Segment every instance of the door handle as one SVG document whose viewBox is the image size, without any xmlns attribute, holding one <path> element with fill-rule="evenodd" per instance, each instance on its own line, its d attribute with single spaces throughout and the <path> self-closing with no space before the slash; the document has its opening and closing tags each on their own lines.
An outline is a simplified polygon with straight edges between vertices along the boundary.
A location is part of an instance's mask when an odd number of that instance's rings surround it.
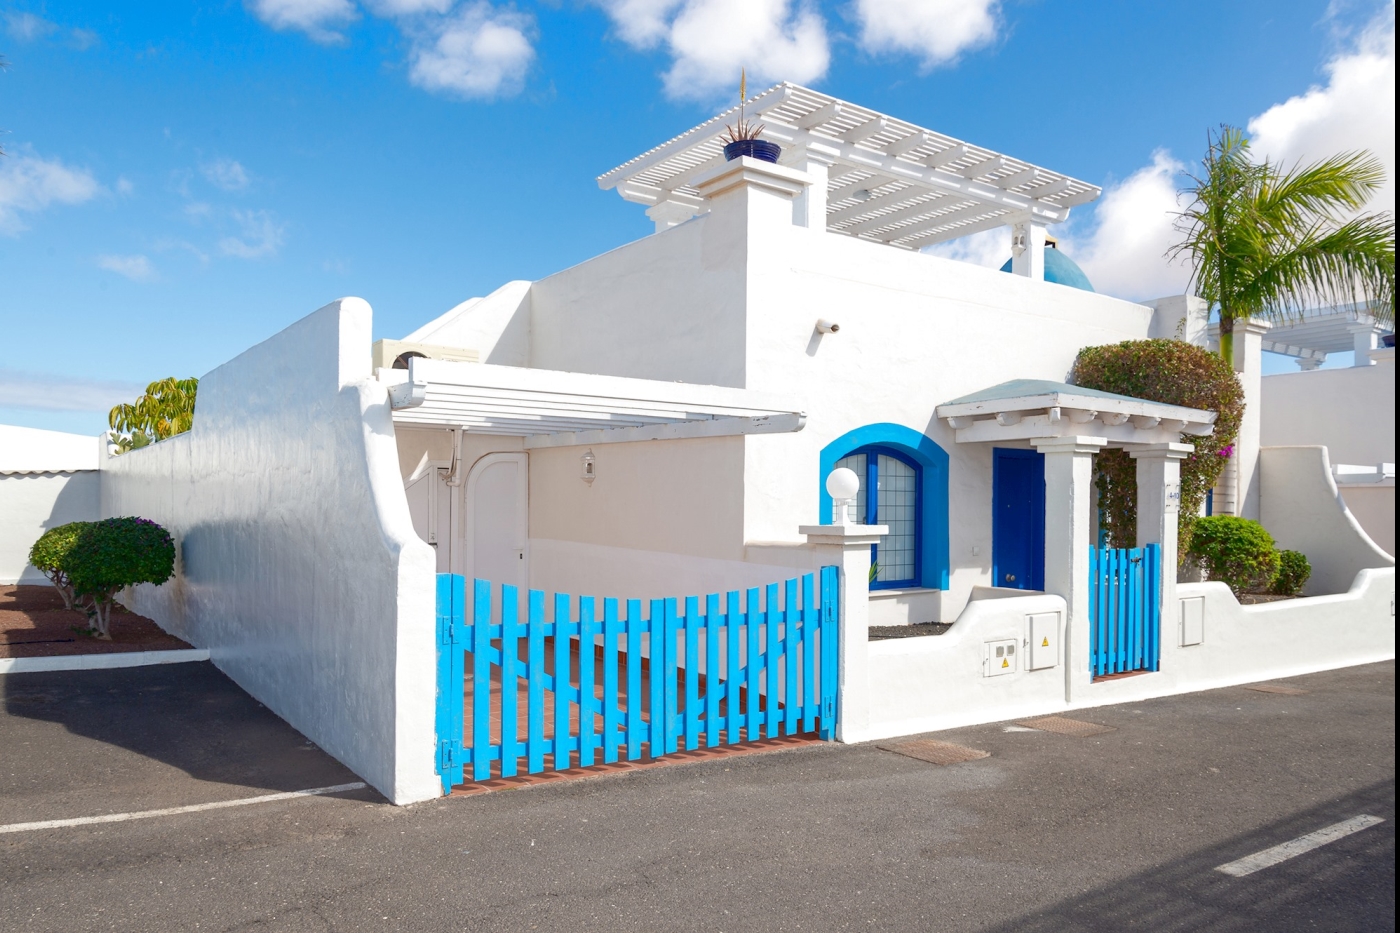
<svg viewBox="0 0 1400 933">
<path fill-rule="evenodd" d="M 1005 576 L 1005 582 L 1010 583 L 1016 582 L 1016 578 L 1014 574 L 1008 573 Z"/>
</svg>

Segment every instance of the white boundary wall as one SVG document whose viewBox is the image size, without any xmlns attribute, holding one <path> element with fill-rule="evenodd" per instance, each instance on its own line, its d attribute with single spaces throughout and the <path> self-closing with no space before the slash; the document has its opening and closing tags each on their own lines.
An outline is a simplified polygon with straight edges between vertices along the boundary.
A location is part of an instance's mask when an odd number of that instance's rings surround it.
<svg viewBox="0 0 1400 933">
<path fill-rule="evenodd" d="M 99 461 L 104 444 L 98 437 L 0 424 L 0 584 L 48 584 L 47 578 L 27 563 L 30 547 L 46 530 L 74 521 L 91 521 L 99 518 Z"/>
<path fill-rule="evenodd" d="M 1025 670 L 1030 614 L 1065 611 L 1063 598 L 1043 595 L 972 601 L 946 635 L 872 642 L 869 646 L 870 724 L 861 734 L 846 734 L 844 741 L 872 740 L 1198 691 L 1391 659 L 1395 657 L 1394 595 L 1395 573 L 1393 568 L 1362 570 L 1347 593 L 1242 607 L 1223 583 L 1178 584 L 1176 612 L 1163 621 L 1161 670 L 1154 673 L 1091 684 L 1088 670 L 1067 671 L 1063 662 L 1051 669 Z M 1017 672 L 988 678 L 982 674 L 983 644 L 1006 637 L 1018 640 Z M 1195 599 L 1203 617 L 1203 640 L 1198 644 L 1182 646 L 1181 607 Z"/>
<path fill-rule="evenodd" d="M 102 514 L 137 515 L 158 521 L 175 535 L 178 550 L 177 577 L 161 587 L 136 587 L 131 607 L 201 649 L 240 686 L 400 805 L 441 795 L 433 764 L 435 691 L 434 555 L 413 531 L 403 487 L 386 389 L 370 378 L 370 307 L 360 299 L 333 302 L 202 378 L 193 431 L 109 460 L 103 469 Z"/>
</svg>

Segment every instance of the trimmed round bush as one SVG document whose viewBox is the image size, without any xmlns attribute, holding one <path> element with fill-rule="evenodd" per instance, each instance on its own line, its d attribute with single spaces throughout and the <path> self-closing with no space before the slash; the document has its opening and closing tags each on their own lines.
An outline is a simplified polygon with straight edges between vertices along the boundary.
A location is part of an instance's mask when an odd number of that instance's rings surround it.
<svg viewBox="0 0 1400 933">
<path fill-rule="evenodd" d="M 173 575 L 175 552 L 173 538 L 156 522 L 135 517 L 119 517 L 86 524 L 66 559 L 66 571 L 74 593 L 91 601 L 90 611 L 100 636 L 109 637 L 110 610 L 116 592 L 125 587 L 143 583 L 162 584 Z"/>
<path fill-rule="evenodd" d="M 1295 596 L 1301 593 L 1311 574 L 1311 567 L 1307 557 L 1300 552 L 1285 549 L 1278 552 L 1279 568 L 1271 587 L 1271 592 L 1276 595 Z"/>
<path fill-rule="evenodd" d="M 69 578 L 69 557 L 76 546 L 84 529 L 92 523 L 86 522 L 72 522 L 48 530 L 32 545 L 29 555 L 29 563 L 44 574 L 60 592 L 68 609 L 74 609 L 75 594 Z"/>
<path fill-rule="evenodd" d="M 1237 596 L 1248 590 L 1265 588 L 1273 583 L 1279 572 L 1280 559 L 1271 536 L 1259 522 L 1234 516 L 1209 516 L 1198 519 L 1194 524 L 1189 552 L 1203 562 L 1210 579 L 1226 583 Z"/>
</svg>

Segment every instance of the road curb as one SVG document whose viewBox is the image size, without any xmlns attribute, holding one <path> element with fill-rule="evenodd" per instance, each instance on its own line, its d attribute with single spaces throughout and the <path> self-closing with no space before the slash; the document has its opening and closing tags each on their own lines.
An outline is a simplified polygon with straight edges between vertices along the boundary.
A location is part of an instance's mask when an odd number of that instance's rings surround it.
<svg viewBox="0 0 1400 933">
<path fill-rule="evenodd" d="M 209 660 L 210 656 L 208 649 L 191 649 L 165 650 L 101 654 L 23 658 L 0 658 L 0 674 L 108 669 L 203 661 Z"/>
</svg>

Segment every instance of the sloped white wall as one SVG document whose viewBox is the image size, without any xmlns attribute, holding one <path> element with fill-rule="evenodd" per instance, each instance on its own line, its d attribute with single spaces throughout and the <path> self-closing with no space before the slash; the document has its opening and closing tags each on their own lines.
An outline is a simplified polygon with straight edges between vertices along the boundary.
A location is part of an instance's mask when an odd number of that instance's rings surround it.
<svg viewBox="0 0 1400 933">
<path fill-rule="evenodd" d="M 1394 558 L 1369 538 L 1345 504 L 1332 477 L 1327 448 L 1319 446 L 1263 447 L 1260 458 L 1261 522 L 1281 548 L 1296 550 L 1306 555 L 1313 570 L 1305 591 L 1308 595 L 1345 593 L 1362 569 L 1394 567 Z"/>
<path fill-rule="evenodd" d="M 247 691 L 398 804 L 440 795 L 433 765 L 435 666 L 434 554 L 414 533 L 405 500 L 386 389 L 369 378 L 371 308 L 360 299 L 333 302 L 202 378 L 193 431 L 110 460 L 103 471 L 102 510 L 104 515 L 138 515 L 158 521 L 174 534 L 178 548 L 178 577 L 160 587 L 141 586 L 134 593 L 133 608 L 211 654 L 212 661 Z"/>
</svg>

